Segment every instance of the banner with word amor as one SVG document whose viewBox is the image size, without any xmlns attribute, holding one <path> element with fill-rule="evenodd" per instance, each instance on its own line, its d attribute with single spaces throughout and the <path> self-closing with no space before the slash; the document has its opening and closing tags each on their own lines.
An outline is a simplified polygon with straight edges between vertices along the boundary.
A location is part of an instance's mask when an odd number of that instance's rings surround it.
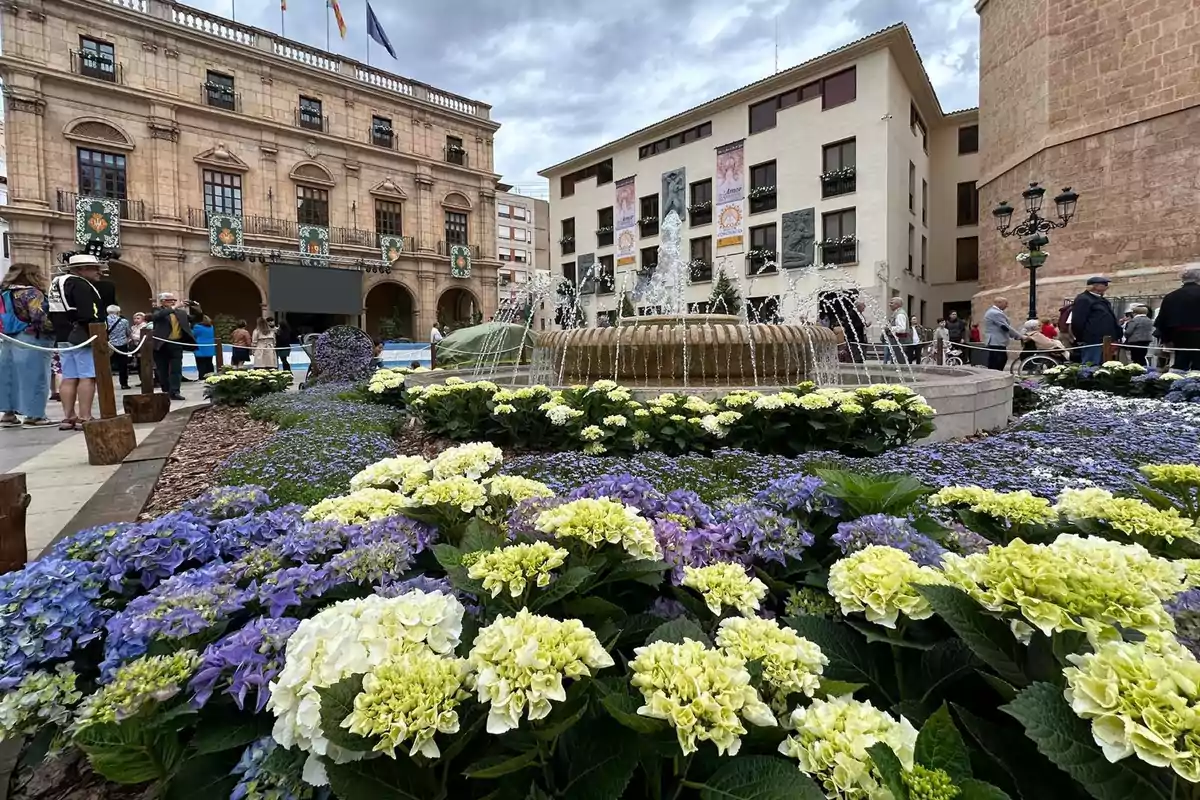
<svg viewBox="0 0 1200 800">
<path fill-rule="evenodd" d="M 626 266 L 635 264 L 637 260 L 637 231 L 638 205 L 635 186 L 635 176 L 617 181 L 615 186 L 616 198 L 614 220 L 614 227 L 617 243 L 617 266 Z"/>
<path fill-rule="evenodd" d="M 743 203 L 745 195 L 745 162 L 744 139 L 717 148 L 715 212 L 717 229 L 717 248 L 729 248 L 740 247 L 744 245 Z"/>
</svg>

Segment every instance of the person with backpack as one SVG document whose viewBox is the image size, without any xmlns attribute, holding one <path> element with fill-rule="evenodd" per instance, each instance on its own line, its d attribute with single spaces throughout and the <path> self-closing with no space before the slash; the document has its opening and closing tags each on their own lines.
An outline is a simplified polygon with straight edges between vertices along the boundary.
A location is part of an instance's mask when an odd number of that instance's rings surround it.
<svg viewBox="0 0 1200 800">
<path fill-rule="evenodd" d="M 52 348 L 54 343 L 53 327 L 47 315 L 46 296 L 40 268 L 32 264 L 22 263 L 11 266 L 0 285 L 0 331 L 6 338 L 0 340 L 0 427 L 43 427 L 55 425 L 45 415 L 49 392 L 50 353 L 31 347 Z M 18 414 L 24 417 L 23 423 L 17 418 Z"/>
<path fill-rule="evenodd" d="M 131 356 L 125 354 L 134 349 L 131 325 L 128 319 L 122 316 L 120 307 L 114 304 L 107 307 L 106 324 L 109 344 L 115 349 L 110 355 L 110 365 L 113 373 L 119 377 L 120 386 L 121 390 L 130 390 L 129 379 L 129 368 Z"/>
</svg>

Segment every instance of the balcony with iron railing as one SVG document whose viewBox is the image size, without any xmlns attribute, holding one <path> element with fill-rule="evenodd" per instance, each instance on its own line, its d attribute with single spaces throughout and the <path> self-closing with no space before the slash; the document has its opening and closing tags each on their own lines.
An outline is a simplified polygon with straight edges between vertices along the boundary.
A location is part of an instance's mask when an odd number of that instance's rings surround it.
<svg viewBox="0 0 1200 800">
<path fill-rule="evenodd" d="M 89 78 L 122 85 L 124 84 L 123 65 L 109 57 L 91 50 L 79 49 L 71 49 L 71 70 L 76 74 Z"/>
<path fill-rule="evenodd" d="M 697 258 L 690 261 L 688 265 L 690 282 L 694 284 L 711 282 L 713 275 L 713 269 L 711 261 Z"/>
<path fill-rule="evenodd" d="M 756 248 L 751 250 L 746 254 L 747 270 L 747 277 L 754 277 L 775 274 L 779 271 L 777 260 L 777 252 L 773 249 Z"/>
<path fill-rule="evenodd" d="M 437 254 L 444 256 L 449 256 L 451 248 L 455 246 L 463 246 L 458 243 L 453 242 L 439 241 L 437 244 Z M 470 254 L 472 259 L 477 259 L 481 258 L 481 249 L 479 245 L 467 245 L 470 249 Z"/>
<path fill-rule="evenodd" d="M 207 82 L 201 85 L 201 101 L 207 106 L 224 110 L 238 112 L 242 110 L 240 93 L 235 92 L 232 88 L 219 83 Z"/>
<path fill-rule="evenodd" d="M 115 199 L 119 204 L 119 212 L 121 220 L 132 222 L 145 222 L 149 220 L 144 201 L 127 199 L 97 197 L 96 199 Z M 56 193 L 56 207 L 58 212 L 75 215 L 77 206 L 77 200 L 81 195 L 75 192 L 59 189 Z"/>
<path fill-rule="evenodd" d="M 373 124 L 370 133 L 370 144 L 379 147 L 391 150 L 396 149 L 397 139 L 394 129 L 389 126 L 377 125 Z"/>
<path fill-rule="evenodd" d="M 444 159 L 446 163 L 462 166 L 469 166 L 469 155 L 463 147 L 451 145 L 443 146 Z"/>
<path fill-rule="evenodd" d="M 293 220 L 253 215 L 242 217 L 243 227 L 243 235 L 248 238 L 299 239 L 299 223 Z M 350 227 L 330 226 L 330 247 L 353 247 L 378 250 L 381 234 L 375 231 Z M 186 212 L 186 223 L 190 228 L 208 229 L 209 212 L 204 208 L 189 207 Z M 400 236 L 404 243 L 404 253 L 416 252 L 417 246 L 415 238 L 411 236 Z"/>
<path fill-rule="evenodd" d="M 295 123 L 298 127 L 309 130 L 326 133 L 329 133 L 329 118 L 322 113 L 317 112 L 302 108 L 295 109 Z"/>
<path fill-rule="evenodd" d="M 849 166 L 821 174 L 820 178 L 822 190 L 822 198 L 828 198 L 856 192 L 856 167 Z"/>
<path fill-rule="evenodd" d="M 854 264 L 858 263 L 857 239 L 853 237 L 840 237 L 842 238 L 828 240 L 818 243 L 822 265 L 837 266 Z"/>
</svg>

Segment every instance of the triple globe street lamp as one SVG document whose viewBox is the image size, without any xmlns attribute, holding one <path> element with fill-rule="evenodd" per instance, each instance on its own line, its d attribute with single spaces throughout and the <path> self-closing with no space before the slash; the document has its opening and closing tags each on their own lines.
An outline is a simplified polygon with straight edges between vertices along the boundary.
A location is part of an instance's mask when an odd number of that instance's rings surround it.
<svg viewBox="0 0 1200 800">
<path fill-rule="evenodd" d="M 992 212 L 996 222 L 996 228 L 1003 238 L 1012 236 L 1024 239 L 1027 252 L 1018 257 L 1029 271 L 1029 319 L 1038 319 L 1036 284 L 1037 269 L 1045 263 L 1047 255 L 1044 248 L 1049 244 L 1048 231 L 1065 227 L 1074 216 L 1079 195 L 1066 186 L 1054 199 L 1058 216 L 1058 221 L 1042 217 L 1040 213 L 1046 190 L 1034 181 L 1022 194 L 1027 217 L 1016 225 L 1011 225 L 1015 209 L 1003 200 Z"/>
</svg>

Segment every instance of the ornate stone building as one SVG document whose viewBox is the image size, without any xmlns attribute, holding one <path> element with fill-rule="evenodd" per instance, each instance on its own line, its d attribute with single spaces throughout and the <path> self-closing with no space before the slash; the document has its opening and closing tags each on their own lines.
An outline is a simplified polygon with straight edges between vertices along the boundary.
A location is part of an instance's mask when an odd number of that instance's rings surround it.
<svg viewBox="0 0 1200 800">
<path fill-rule="evenodd" d="M 1068 184 L 1080 195 L 1076 218 L 1063 230 L 1050 232 L 1049 258 L 1038 274 L 1039 305 L 1043 316 L 1055 310 L 1063 298 L 1082 292 L 1087 275 L 1102 273 L 1114 278 L 1110 294 L 1122 309 L 1134 300 L 1147 301 L 1154 309 L 1164 293 L 1177 287 L 1180 268 L 1200 258 L 1200 6 L 1193 0 L 1098 0 L 1063 2 L 1048 0 L 979 0 L 980 32 L 980 210 L 985 219 L 980 241 L 980 290 L 974 301 L 979 314 L 996 295 L 1005 294 L 1022 309 L 1028 292 L 1028 274 L 1015 259 L 1021 243 L 1000 237 L 989 225 L 992 208 L 1005 199 L 1021 212 L 1021 192 L 1034 180 L 1047 187 L 1044 211 L 1054 212 L 1052 198 Z"/>
<path fill-rule="evenodd" d="M 64 252 L 103 248 L 110 253 L 111 278 L 125 313 L 147 308 L 154 293 L 170 290 L 200 302 L 209 314 L 251 318 L 266 310 L 304 331 L 344 320 L 395 336 L 424 339 L 435 321 L 452 322 L 493 314 L 497 299 L 497 242 L 492 140 L 497 127 L 489 106 L 164 0 L 15 0 L 5 5 L 0 70 L 6 99 L 11 257 L 51 266 Z"/>
</svg>

